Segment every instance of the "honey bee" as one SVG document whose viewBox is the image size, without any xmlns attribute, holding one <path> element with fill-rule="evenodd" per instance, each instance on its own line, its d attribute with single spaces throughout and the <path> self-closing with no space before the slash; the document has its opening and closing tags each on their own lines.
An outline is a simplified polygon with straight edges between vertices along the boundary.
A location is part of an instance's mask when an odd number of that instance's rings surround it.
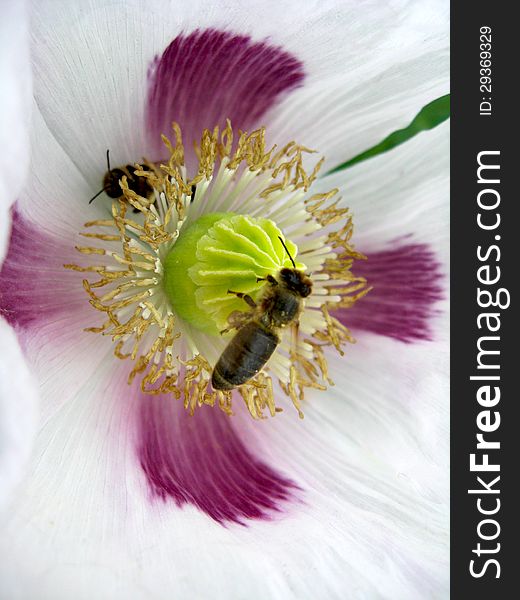
<svg viewBox="0 0 520 600">
<path fill-rule="evenodd" d="M 260 299 L 259 305 L 249 296 L 240 292 L 227 291 L 245 301 L 253 310 L 249 313 L 238 313 L 239 319 L 245 322 L 235 325 L 238 331 L 225 348 L 213 370 L 211 382 L 215 390 L 229 390 L 246 383 L 262 369 L 272 355 L 280 341 L 279 331 L 289 325 L 296 325 L 303 306 L 303 299 L 310 295 L 312 288 L 312 280 L 302 271 L 297 269 L 293 259 L 281 237 L 281 242 L 291 261 L 293 268 L 281 268 L 276 277 L 269 275 L 265 278 L 258 278 L 257 281 L 267 281 L 266 289 Z"/>
<path fill-rule="evenodd" d="M 130 164 L 112 169 L 110 165 L 109 151 L 108 148 L 106 153 L 107 163 L 107 170 L 104 176 L 102 189 L 98 192 L 89 200 L 89 204 L 93 202 L 98 196 L 104 192 L 111 198 L 118 199 L 122 197 L 123 193 L 119 183 L 123 176 L 127 177 L 128 188 L 142 197 L 149 199 L 153 193 L 153 189 L 146 177 L 135 175 L 136 167 Z M 191 197 L 190 202 L 194 201 L 196 190 L 196 185 L 191 185 Z M 151 167 L 143 163 L 141 170 L 146 171 L 150 171 Z M 133 212 L 140 212 L 135 207 Z"/>
<path fill-rule="evenodd" d="M 149 183 L 146 177 L 135 175 L 136 167 L 130 164 L 112 169 L 110 165 L 109 150 L 106 151 L 107 162 L 107 171 L 104 176 L 102 189 L 89 200 L 89 204 L 101 194 L 104 192 L 111 198 L 116 199 L 123 197 L 123 193 L 119 183 L 122 177 L 126 175 L 129 189 L 143 197 L 148 198 L 153 193 L 153 189 Z M 142 171 L 148 171 L 152 169 L 147 164 L 142 164 Z M 134 208 L 134 213 L 138 210 Z"/>
</svg>

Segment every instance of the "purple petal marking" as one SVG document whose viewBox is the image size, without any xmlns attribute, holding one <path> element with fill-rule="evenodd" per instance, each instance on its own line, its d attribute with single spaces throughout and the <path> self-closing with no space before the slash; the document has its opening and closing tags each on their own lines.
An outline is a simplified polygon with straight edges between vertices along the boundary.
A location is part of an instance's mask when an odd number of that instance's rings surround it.
<svg viewBox="0 0 520 600">
<path fill-rule="evenodd" d="M 374 289 L 351 308 L 336 311 L 335 315 L 348 327 L 353 330 L 365 330 L 409 343 L 419 340 L 433 340 L 429 321 L 436 313 L 434 304 L 443 298 L 442 288 L 443 278 L 440 265 L 437 261 L 433 252 L 427 245 L 415 243 L 404 243 L 396 241 L 396 248 L 367 253 L 368 261 L 356 261 L 354 270 L 355 274 L 366 278 Z"/>
<path fill-rule="evenodd" d="M 160 57 L 156 57 L 149 70 L 149 84 L 146 117 L 147 128 L 153 150 L 159 155 L 165 151 L 159 135 L 164 134 L 170 136 L 172 121 L 178 121 L 181 127 L 186 148 L 191 148 L 194 141 L 198 141 L 204 128 L 212 128 L 216 125 L 224 126 L 226 118 L 230 118 L 235 131 L 251 128 L 279 98 L 283 92 L 287 92 L 302 84 L 304 75 L 302 63 L 283 49 L 264 42 L 253 42 L 250 37 L 212 29 L 194 31 L 190 35 L 181 34 L 172 41 Z"/>
<path fill-rule="evenodd" d="M 138 457 L 151 489 L 152 495 L 165 501 L 172 500 L 179 506 L 190 502 L 219 523 L 229 522 L 242 523 L 248 519 L 268 519 L 281 510 L 280 505 L 291 498 L 297 486 L 254 457 L 242 442 L 233 427 L 231 418 L 221 412 L 218 408 L 202 407 L 191 418 L 178 401 L 173 401 L 171 396 L 140 396 Z"/>
<path fill-rule="evenodd" d="M 0 268 L 0 313 L 14 328 L 25 328 L 43 320 L 47 321 L 64 311 L 69 312 L 73 309 L 88 307 L 78 274 L 64 269 L 63 264 L 70 261 L 74 253 L 74 240 L 67 241 L 50 235 L 27 220 L 14 208 L 12 212 L 12 227 L 10 243 L 5 261 Z"/>
</svg>

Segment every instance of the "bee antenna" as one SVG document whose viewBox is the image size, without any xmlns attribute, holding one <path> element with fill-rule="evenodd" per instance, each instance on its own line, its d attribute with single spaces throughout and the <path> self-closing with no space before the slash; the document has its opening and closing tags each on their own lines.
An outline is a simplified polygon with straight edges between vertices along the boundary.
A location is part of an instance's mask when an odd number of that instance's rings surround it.
<svg viewBox="0 0 520 600">
<path fill-rule="evenodd" d="M 289 257 L 294 268 L 296 269 L 296 266 L 294 261 L 288 249 L 281 236 L 278 236 L 279 239 L 286 252 Z"/>
<path fill-rule="evenodd" d="M 89 204 L 91 204 L 100 194 L 109 189 L 110 185 L 104 187 L 98 192 L 89 200 Z M 106 150 L 107 168 L 108 172 L 112 171 L 111 170 L 110 166 L 109 149 Z"/>
<path fill-rule="evenodd" d="M 89 204 L 90 204 L 102 193 L 108 189 L 108 186 L 103 188 L 97 193 L 89 200 Z"/>
</svg>

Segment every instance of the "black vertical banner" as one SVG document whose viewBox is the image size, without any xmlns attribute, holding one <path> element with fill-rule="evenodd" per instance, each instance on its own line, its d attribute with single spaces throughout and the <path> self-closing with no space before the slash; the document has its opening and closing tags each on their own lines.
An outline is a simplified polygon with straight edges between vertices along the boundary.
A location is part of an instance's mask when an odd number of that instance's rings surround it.
<svg viewBox="0 0 520 600">
<path fill-rule="evenodd" d="M 517 382 L 520 378 L 520 329 L 518 322 L 520 263 L 520 130 L 517 106 L 519 102 L 518 87 L 520 31 L 513 13 L 514 3 L 478 1 L 452 3 L 451 139 L 452 175 L 452 275 L 451 434 L 452 438 L 451 531 L 451 578 L 452 598 L 495 599 L 517 597 L 520 568 L 517 564 L 520 502 L 519 479 L 520 438 L 519 395 Z"/>
</svg>

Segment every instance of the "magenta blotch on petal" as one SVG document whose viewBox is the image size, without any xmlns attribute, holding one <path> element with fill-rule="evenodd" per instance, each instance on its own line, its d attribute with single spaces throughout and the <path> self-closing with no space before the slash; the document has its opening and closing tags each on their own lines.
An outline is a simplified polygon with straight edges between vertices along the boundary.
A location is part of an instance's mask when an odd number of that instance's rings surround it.
<svg viewBox="0 0 520 600">
<path fill-rule="evenodd" d="M 234 129 L 249 129 L 259 125 L 259 120 L 278 99 L 281 94 L 302 84 L 304 77 L 302 64 L 288 52 L 264 42 L 253 42 L 250 37 L 211 29 L 202 31 L 198 30 L 188 35 L 181 34 L 173 40 L 160 57 L 156 57 L 149 71 L 149 84 L 146 120 L 150 143 L 154 151 L 159 155 L 164 152 L 160 134 L 170 135 L 172 122 L 176 121 L 181 125 L 186 147 L 191 148 L 194 140 L 199 140 L 204 127 L 212 129 L 215 125 L 224 126 L 226 118 L 230 118 Z"/>
<path fill-rule="evenodd" d="M 76 258 L 73 237 L 69 240 L 59 239 L 45 232 L 23 217 L 15 207 L 12 211 L 12 227 L 10 244 L 6 258 L 0 269 L 0 312 L 9 323 L 17 328 L 23 328 L 43 320 L 47 321 L 57 315 L 76 309 L 83 309 L 87 316 L 89 312 L 78 274 L 64 268 L 62 264 Z"/>
<path fill-rule="evenodd" d="M 138 427 L 139 431 L 138 455 L 151 489 L 152 495 L 165 501 L 172 500 L 180 506 L 186 503 L 192 504 L 220 523 L 231 522 L 241 523 L 250 518 L 270 519 L 283 502 L 291 498 L 297 487 L 253 456 L 244 445 L 233 428 L 232 419 L 215 408 L 203 407 L 190 416 L 177 401 L 173 401 L 171 396 L 147 396 L 141 398 Z"/>
<path fill-rule="evenodd" d="M 356 275 L 365 277 L 373 288 L 366 296 L 351 308 L 338 310 L 335 315 L 355 333 L 359 330 L 365 330 L 409 343 L 419 340 L 432 340 L 430 320 L 436 313 L 434 304 L 443 298 L 442 290 L 443 278 L 440 266 L 433 252 L 427 245 L 415 243 L 404 243 L 400 239 L 392 249 L 375 252 L 367 252 L 368 261 L 356 261 Z"/>
</svg>

